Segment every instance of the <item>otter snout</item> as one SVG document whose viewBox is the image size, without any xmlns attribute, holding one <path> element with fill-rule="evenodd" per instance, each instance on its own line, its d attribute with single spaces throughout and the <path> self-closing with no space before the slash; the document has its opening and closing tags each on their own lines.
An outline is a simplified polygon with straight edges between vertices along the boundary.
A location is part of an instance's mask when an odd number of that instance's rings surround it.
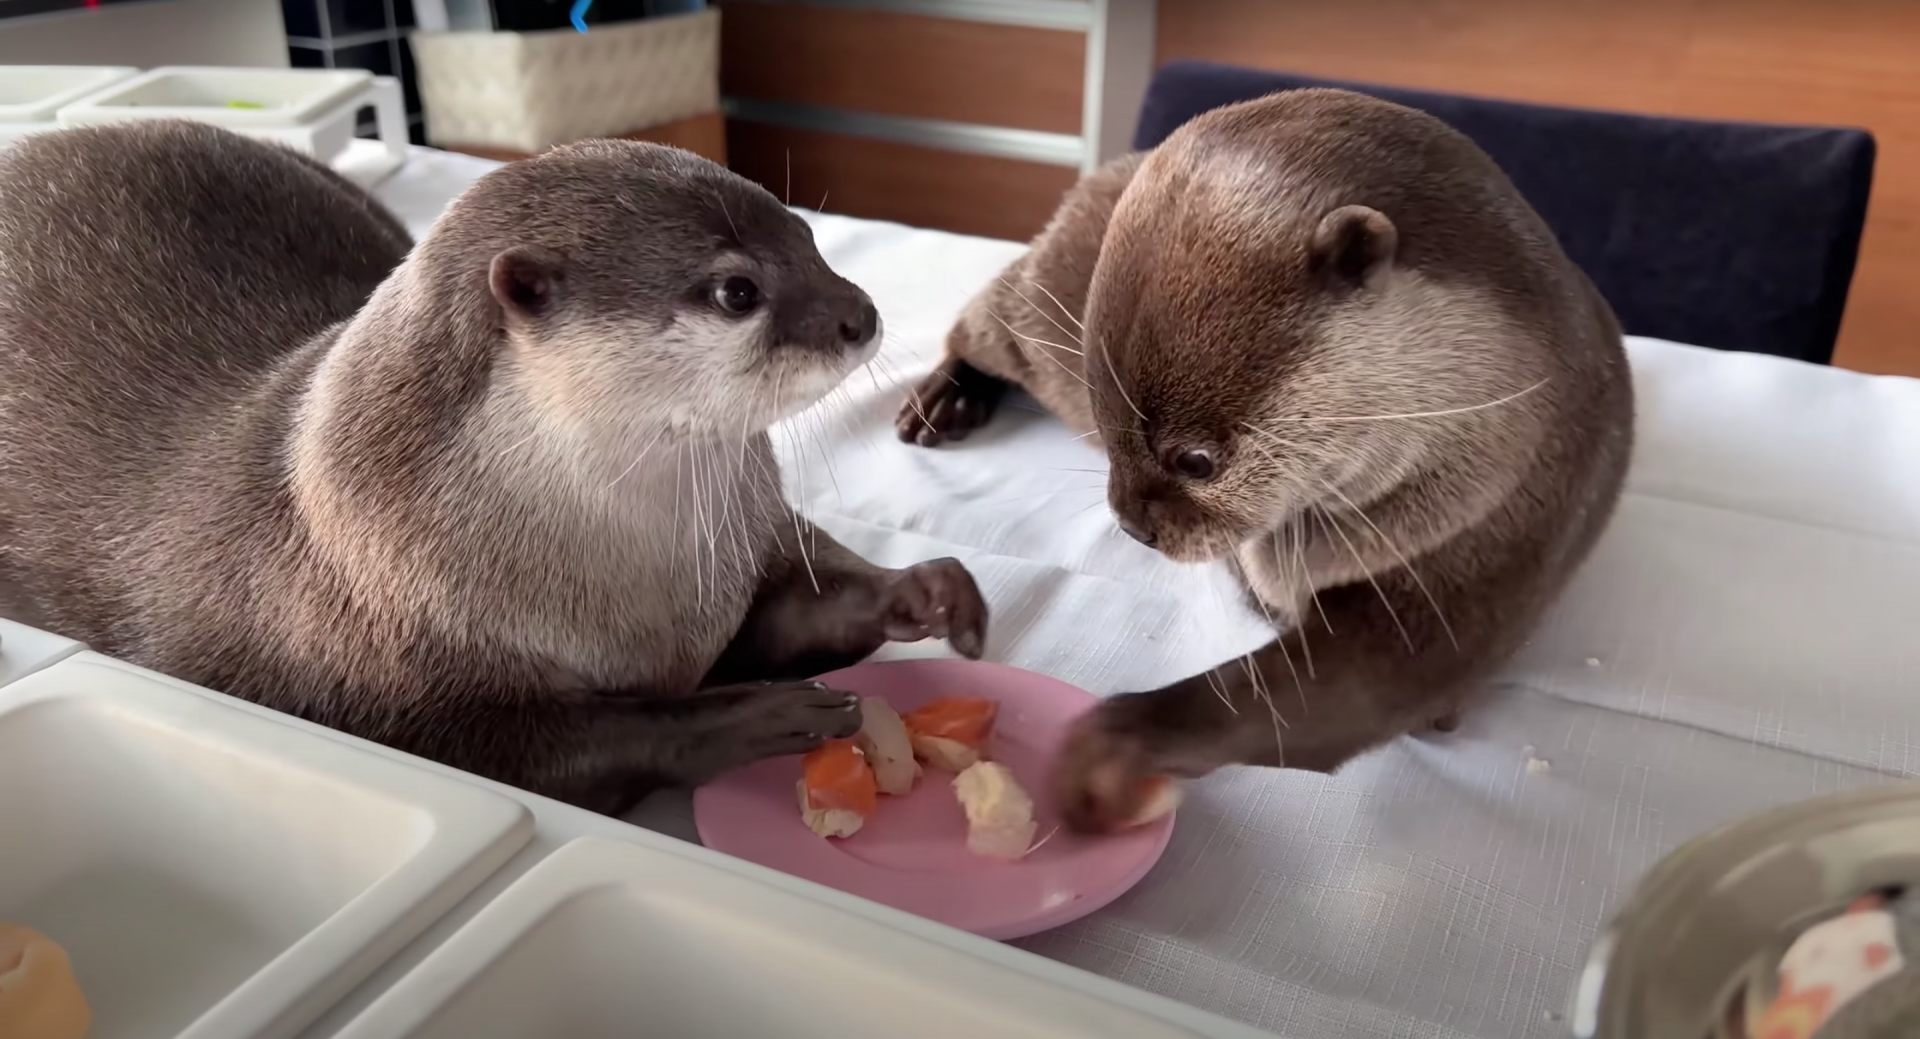
<svg viewBox="0 0 1920 1039">
<path fill-rule="evenodd" d="M 1160 547 L 1169 521 L 1164 501 L 1139 494 L 1114 495 L 1109 503 L 1117 524 L 1127 535 L 1143 545 L 1155 548 Z"/>
<path fill-rule="evenodd" d="M 1198 562 L 1213 558 L 1224 548 L 1217 525 L 1200 506 L 1189 500 L 1177 490 L 1164 488 L 1125 492 L 1116 487 L 1110 495 L 1110 508 L 1119 528 L 1136 541 L 1177 562 Z"/>
<path fill-rule="evenodd" d="M 1124 513 L 1116 513 L 1116 520 L 1122 531 L 1143 545 L 1153 548 L 1157 543 L 1157 534 L 1142 520 L 1133 518 Z M 1140 511 L 1144 514 L 1144 506 Z"/>
<path fill-rule="evenodd" d="M 836 279 L 838 283 L 822 287 L 798 306 L 799 312 L 778 339 L 785 344 L 837 355 L 846 350 L 862 351 L 873 345 L 879 336 L 881 321 L 877 308 L 866 292 L 850 282 Z"/>
<path fill-rule="evenodd" d="M 839 330 L 842 341 L 851 346 L 862 347 L 870 344 L 877 337 L 880 321 L 878 310 L 862 290 L 860 293 L 861 301 L 850 319 L 842 319 Z"/>
</svg>

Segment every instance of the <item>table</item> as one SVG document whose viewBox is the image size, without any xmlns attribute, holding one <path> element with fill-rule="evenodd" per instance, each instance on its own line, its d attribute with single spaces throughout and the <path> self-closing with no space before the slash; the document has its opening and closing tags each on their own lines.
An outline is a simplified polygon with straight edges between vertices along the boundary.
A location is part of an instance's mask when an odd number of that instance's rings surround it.
<svg viewBox="0 0 1920 1039">
<path fill-rule="evenodd" d="M 1021 943 L 1032 950 L 1280 1033 L 1314 1039 L 1545 1039 L 1566 1034 L 1558 1016 L 1592 936 L 1644 870 L 1685 838 L 1780 802 L 1915 774 L 1920 661 L 1920 383 L 1648 340 L 1631 341 L 1640 412 L 1636 460 L 1618 516 L 1590 561 L 1524 651 L 1496 681 L 1495 699 L 1450 736 L 1400 740 L 1332 777 L 1259 770 L 1228 770 L 1192 788 L 1166 859 L 1134 892 L 1092 919 Z M 778 438 L 794 502 L 850 546 L 887 565 L 952 554 L 972 567 L 995 611 L 988 656 L 1106 693 L 1153 686 L 1248 650 L 1269 636 L 1219 570 L 1177 567 L 1117 534 L 1102 504 L 1101 457 L 1042 414 L 1016 409 L 965 444 L 930 452 L 895 442 L 889 423 L 903 388 L 928 369 L 959 306 L 1022 248 L 1018 245 L 831 216 L 809 216 L 827 261 L 874 296 L 888 324 L 882 359 L 824 406 L 787 424 Z M 377 192 L 419 235 L 451 197 L 492 165 L 469 157 L 420 151 Z M 692 837 L 683 797 L 655 799 L 633 818 L 663 832 Z"/>
</svg>

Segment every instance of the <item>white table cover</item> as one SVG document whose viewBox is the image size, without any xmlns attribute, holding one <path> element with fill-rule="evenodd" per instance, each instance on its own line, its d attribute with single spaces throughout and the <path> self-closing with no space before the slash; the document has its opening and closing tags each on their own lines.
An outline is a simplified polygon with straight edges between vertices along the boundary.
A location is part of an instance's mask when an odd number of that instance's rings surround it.
<svg viewBox="0 0 1920 1039">
<path fill-rule="evenodd" d="M 1035 951 L 1300 1039 L 1506 1039 L 1565 1036 L 1561 1014 L 1574 974 L 1603 919 L 1659 856 L 1700 831 L 1769 806 L 1915 772 L 1920 669 L 1920 383 L 1638 339 L 1630 343 L 1641 407 L 1638 448 L 1628 493 L 1607 536 L 1552 616 L 1499 681 L 1497 697 L 1450 736 L 1402 740 L 1332 776 L 1234 769 L 1193 787 L 1164 860 L 1134 892 L 1088 920 L 1023 942 Z M 994 609 L 989 656 L 1106 693 L 1154 686 L 1253 648 L 1269 636 L 1217 569 L 1176 567 L 1117 534 L 1102 502 L 1102 457 L 1041 414 L 1015 411 L 963 444 L 931 451 L 898 444 L 889 425 L 904 384 L 929 370 L 956 311 L 1022 246 L 830 216 L 814 216 L 817 239 L 828 262 L 875 297 L 889 329 L 880 363 L 781 432 L 793 500 L 850 546 L 887 565 L 952 554 L 972 567 Z M 492 164 L 422 151 L 378 192 L 420 235 L 453 195 Z M 691 839 L 684 797 L 644 806 L 636 820 Z"/>
</svg>

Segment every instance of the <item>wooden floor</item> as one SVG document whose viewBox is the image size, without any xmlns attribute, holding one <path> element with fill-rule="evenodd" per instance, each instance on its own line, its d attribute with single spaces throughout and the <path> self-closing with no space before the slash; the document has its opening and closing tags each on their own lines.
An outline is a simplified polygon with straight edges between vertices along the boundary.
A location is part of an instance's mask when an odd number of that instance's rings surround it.
<svg viewBox="0 0 1920 1039">
<path fill-rule="evenodd" d="M 1920 376 L 1920 0 L 1430 0 L 1161 0 L 1158 39 L 1159 59 L 1198 58 L 1327 76 L 1548 102 L 1690 116 L 1863 126 L 1875 133 L 1880 148 L 1873 197 L 1836 363 L 1859 370 Z"/>
</svg>

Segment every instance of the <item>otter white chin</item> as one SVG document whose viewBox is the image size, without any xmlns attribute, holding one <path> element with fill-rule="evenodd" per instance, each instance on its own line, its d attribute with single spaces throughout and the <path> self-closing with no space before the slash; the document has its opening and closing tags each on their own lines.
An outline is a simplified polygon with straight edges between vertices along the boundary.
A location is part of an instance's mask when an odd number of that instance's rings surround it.
<svg viewBox="0 0 1920 1039">
<path fill-rule="evenodd" d="M 1279 631 L 1266 649 L 1166 688 L 1110 698 L 1088 716 L 1068 745 L 1055 786 L 1068 822 L 1082 830 L 1115 829 L 1134 816 L 1152 775 L 1194 776 L 1235 763 L 1329 771 L 1401 733 L 1456 725 L 1457 713 L 1513 653 L 1592 547 L 1614 511 L 1632 450 L 1634 398 L 1620 330 L 1611 309 L 1492 160 L 1463 136 L 1426 114 L 1347 91 L 1301 89 L 1202 114 L 1150 153 L 1123 156 L 1085 178 L 1028 251 L 964 311 L 948 338 L 947 358 L 899 412 L 901 438 L 931 447 L 987 422 L 1008 385 L 1019 386 L 1109 451 L 1109 502 L 1123 530 L 1176 560 L 1231 564 Z"/>
<path fill-rule="evenodd" d="M 758 187 L 684 151 L 630 142 L 590 141 L 492 171 L 459 198 L 417 247 L 366 193 L 295 153 L 194 123 L 154 123 L 51 132 L 0 154 L 0 610 L 112 655 L 498 780 L 602 811 L 619 812 L 659 785 L 691 784 L 762 757 L 798 752 L 859 727 L 854 698 L 803 679 L 862 659 L 889 639 L 947 638 L 966 656 L 982 652 L 987 612 L 971 577 L 952 559 L 887 571 L 863 561 L 788 509 L 765 428 L 813 402 L 873 355 L 881 329 L 872 300 L 825 265 L 805 223 Z"/>
</svg>

